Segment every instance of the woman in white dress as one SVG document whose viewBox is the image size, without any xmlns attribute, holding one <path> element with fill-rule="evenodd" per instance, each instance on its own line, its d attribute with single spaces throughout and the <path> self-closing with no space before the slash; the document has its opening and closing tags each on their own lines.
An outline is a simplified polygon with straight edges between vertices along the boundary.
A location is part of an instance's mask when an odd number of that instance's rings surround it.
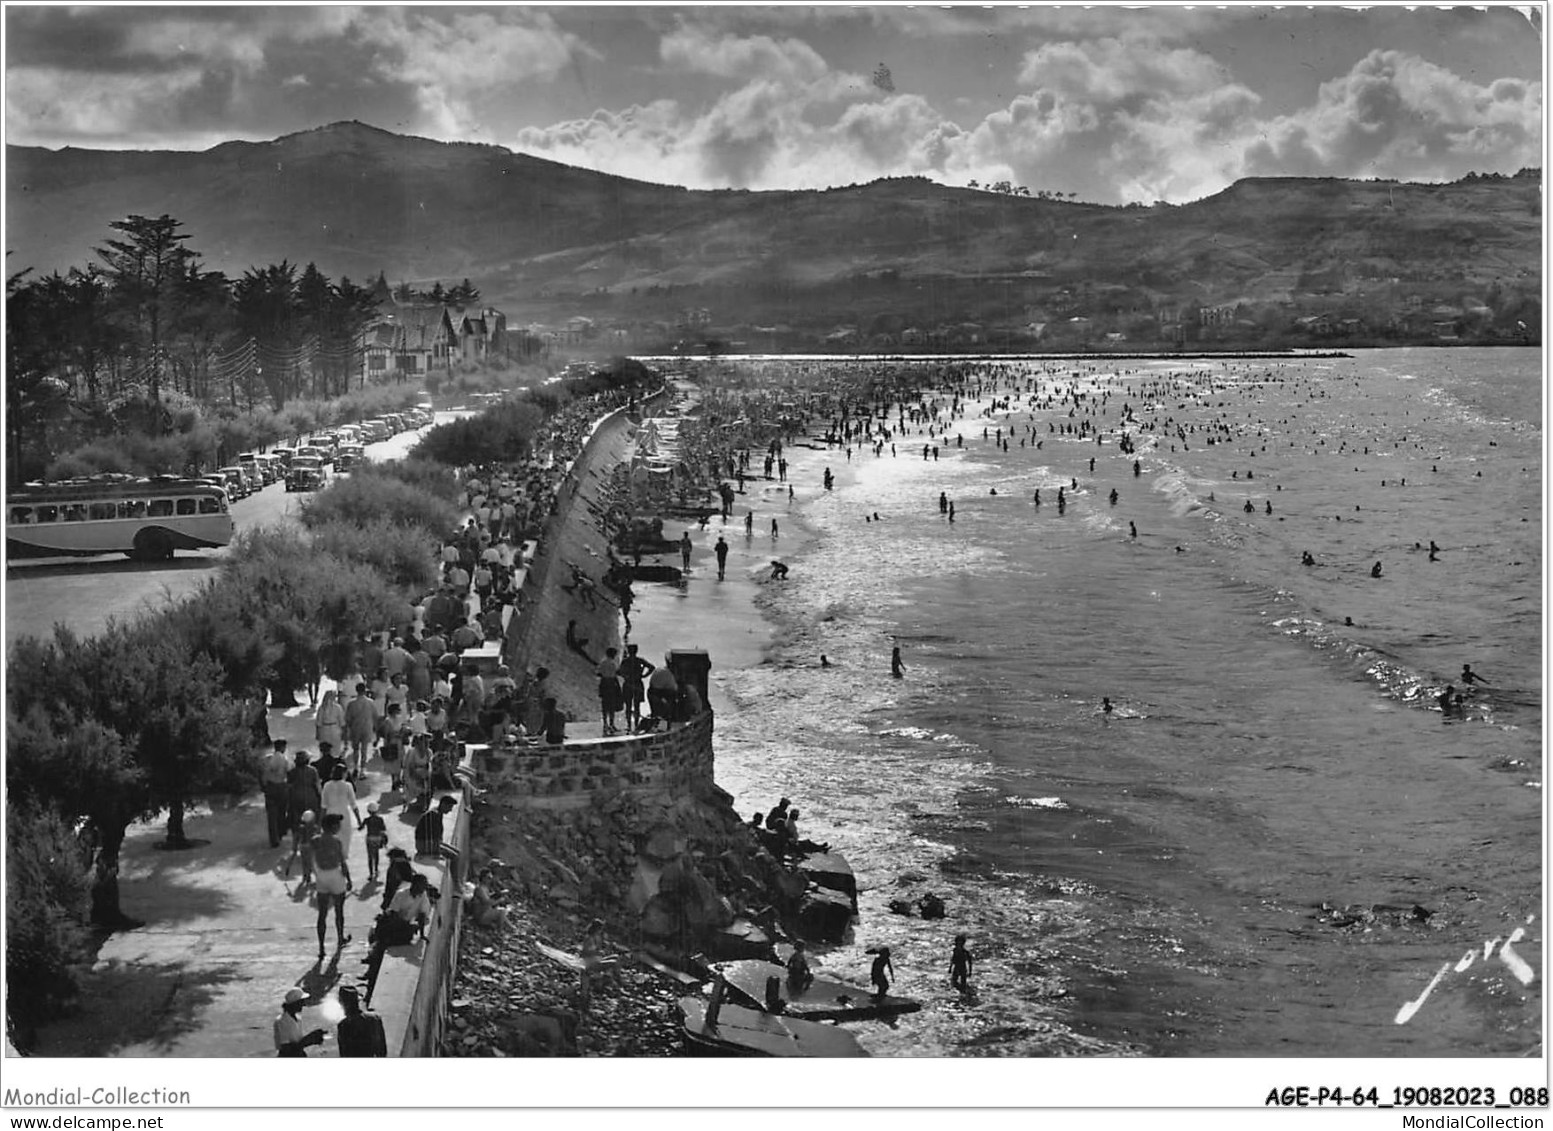
<svg viewBox="0 0 1553 1131">
<path fill-rule="evenodd" d="M 338 835 L 347 856 L 353 831 L 361 825 L 361 817 L 358 809 L 354 785 L 346 779 L 346 768 L 343 763 L 335 767 L 330 781 L 322 786 L 322 805 L 325 813 L 337 814 L 342 818 Z"/>
<path fill-rule="evenodd" d="M 336 689 L 330 689 L 324 693 L 322 701 L 315 716 L 315 743 L 320 744 L 328 742 L 333 750 L 341 751 L 345 750 L 344 737 L 345 712 Z"/>
</svg>

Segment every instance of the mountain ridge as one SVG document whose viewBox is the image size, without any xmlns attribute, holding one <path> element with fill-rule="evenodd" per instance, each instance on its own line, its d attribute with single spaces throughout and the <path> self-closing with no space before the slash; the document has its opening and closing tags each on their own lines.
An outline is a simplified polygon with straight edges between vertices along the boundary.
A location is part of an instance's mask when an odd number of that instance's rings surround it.
<svg viewBox="0 0 1553 1131">
<path fill-rule="evenodd" d="M 1002 321 L 1067 312 L 1139 316 L 1146 310 L 1234 303 L 1301 305 L 1306 297 L 1362 300 L 1386 285 L 1435 303 L 1494 286 L 1541 292 L 1541 171 L 1436 184 L 1281 177 L 1249 178 L 1182 205 L 1113 206 L 952 187 L 916 176 L 820 190 L 696 190 L 595 172 L 481 142 L 443 142 L 346 120 L 264 141 L 227 141 L 202 151 L 92 150 L 7 146 L 10 269 L 62 270 L 91 262 L 112 221 L 132 213 L 178 217 L 207 267 L 233 273 L 286 259 L 365 282 L 384 272 L 391 281 L 471 278 L 490 299 L 523 319 L 575 312 L 652 319 L 683 305 L 716 305 L 733 320 L 860 321 L 897 306 L 906 321 Z"/>
</svg>

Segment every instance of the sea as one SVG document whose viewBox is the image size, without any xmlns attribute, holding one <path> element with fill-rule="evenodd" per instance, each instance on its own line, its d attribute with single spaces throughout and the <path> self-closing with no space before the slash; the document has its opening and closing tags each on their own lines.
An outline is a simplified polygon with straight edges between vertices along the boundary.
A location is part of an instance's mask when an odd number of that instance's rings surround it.
<svg viewBox="0 0 1553 1131">
<path fill-rule="evenodd" d="M 860 878 L 860 914 L 845 944 L 814 950 L 824 972 L 866 984 L 873 950 L 890 947 L 898 993 L 922 1000 L 922 1011 L 856 1031 L 876 1056 L 1489 1057 L 1540 1055 L 1542 1007 L 1543 367 L 1534 349 L 1416 348 L 1275 359 L 1036 359 L 985 361 L 954 416 L 951 391 L 924 394 L 939 410 L 933 436 L 890 410 L 894 448 L 824 443 L 821 429 L 787 447 L 791 483 L 752 479 L 735 512 L 754 511 L 755 537 L 737 527 L 731 568 L 757 583 L 762 645 L 730 667 L 714 658 L 717 778 L 745 815 L 791 797 L 804 834 L 845 854 Z M 949 953 L 962 933 L 975 959 L 971 992 L 948 986 Z M 1448 684 L 1467 692 L 1461 711 L 1442 712 L 1437 697 Z M 920 916 L 928 892 L 944 901 L 944 918 Z M 785 581 L 769 579 L 772 556 L 789 564 Z"/>
</svg>

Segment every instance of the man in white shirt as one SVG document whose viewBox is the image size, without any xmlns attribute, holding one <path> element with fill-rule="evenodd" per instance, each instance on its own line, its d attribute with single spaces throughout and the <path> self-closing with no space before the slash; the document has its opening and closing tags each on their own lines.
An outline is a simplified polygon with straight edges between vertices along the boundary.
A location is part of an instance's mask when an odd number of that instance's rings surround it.
<svg viewBox="0 0 1553 1131">
<path fill-rule="evenodd" d="M 321 1044 L 326 1032 L 320 1027 L 305 1032 L 298 1017 L 307 1000 L 307 993 L 299 987 L 293 987 L 285 993 L 281 1010 L 273 1021 L 273 1040 L 279 1057 L 306 1057 L 306 1047 Z"/>
<path fill-rule="evenodd" d="M 411 876 L 408 885 L 395 892 L 387 910 L 380 914 L 374 928 L 373 947 L 366 960 L 366 988 L 362 1003 L 364 1007 L 369 1007 L 387 947 L 411 943 L 417 936 L 423 937 L 432 909 L 427 878 L 424 874 L 417 872 Z"/>
<path fill-rule="evenodd" d="M 289 827 L 287 782 L 292 763 L 287 753 L 287 740 L 276 739 L 270 752 L 262 760 L 260 770 L 261 784 L 264 797 L 270 848 L 279 847 L 283 836 Z"/>
</svg>

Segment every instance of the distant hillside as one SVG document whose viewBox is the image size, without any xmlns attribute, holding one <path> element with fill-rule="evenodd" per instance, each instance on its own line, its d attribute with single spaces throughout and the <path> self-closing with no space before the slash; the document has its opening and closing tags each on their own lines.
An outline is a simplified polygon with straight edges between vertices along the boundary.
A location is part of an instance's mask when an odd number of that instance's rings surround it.
<svg viewBox="0 0 1553 1131">
<path fill-rule="evenodd" d="M 1175 317 L 1163 311 L 1229 304 L 1254 321 L 1259 303 L 1298 314 L 1325 305 L 1367 308 L 1371 324 L 1409 309 L 1470 308 L 1492 289 L 1502 307 L 1541 293 L 1541 171 L 1433 185 L 1278 178 L 1249 180 L 1188 205 L 1119 208 L 946 187 L 921 179 L 892 179 L 844 189 L 796 192 L 694 191 L 595 173 L 487 146 L 404 137 L 356 123 L 341 123 L 263 143 L 230 142 L 201 153 L 90 151 L 7 147 L 8 272 L 30 265 L 43 272 L 88 263 L 109 222 L 130 213 L 177 216 L 209 266 L 231 272 L 288 259 L 366 283 L 384 271 L 391 282 L 470 279 L 520 321 L 581 313 L 606 320 L 671 319 L 685 306 L 705 307 L 716 324 L 855 324 L 858 334 L 898 334 L 905 324 L 995 323 L 1006 327 L 1094 319 L 1117 325 Z"/>
</svg>

